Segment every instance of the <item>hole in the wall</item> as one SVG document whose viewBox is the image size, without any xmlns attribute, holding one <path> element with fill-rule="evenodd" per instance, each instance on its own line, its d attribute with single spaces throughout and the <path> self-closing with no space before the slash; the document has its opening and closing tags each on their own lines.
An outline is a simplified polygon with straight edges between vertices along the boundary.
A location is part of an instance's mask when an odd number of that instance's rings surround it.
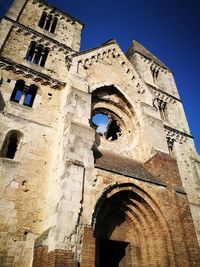
<svg viewBox="0 0 200 267">
<path fill-rule="evenodd" d="M 108 141 L 113 141 L 118 139 L 119 138 L 119 134 L 121 134 L 121 129 L 120 129 L 118 121 L 117 121 L 113 119 L 112 120 L 109 125 L 106 136 L 106 139 L 110 140 Z"/>
<path fill-rule="evenodd" d="M 22 186 L 23 186 L 27 183 L 26 180 L 23 180 L 22 182 Z"/>
<path fill-rule="evenodd" d="M 109 141 L 114 141 L 118 139 L 122 134 L 122 133 L 119 121 L 114 118 L 111 114 L 108 114 L 99 112 L 92 117 L 92 121 L 93 125 L 96 129 L 96 132 L 103 136 L 104 137 Z"/>
<path fill-rule="evenodd" d="M 27 238 L 28 232 L 29 231 L 25 230 L 23 236 L 23 237 L 24 242 Z"/>
<path fill-rule="evenodd" d="M 95 114 L 92 118 L 93 125 L 94 124 L 97 128 L 96 127 L 96 132 L 102 134 L 102 135 L 106 132 L 108 124 L 108 115 L 100 113 L 97 114 Z"/>
</svg>

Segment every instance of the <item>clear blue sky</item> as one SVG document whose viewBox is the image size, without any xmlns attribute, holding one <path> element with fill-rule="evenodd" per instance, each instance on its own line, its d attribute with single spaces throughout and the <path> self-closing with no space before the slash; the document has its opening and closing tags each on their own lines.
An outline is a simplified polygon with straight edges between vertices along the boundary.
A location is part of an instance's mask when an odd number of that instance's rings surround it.
<svg viewBox="0 0 200 267">
<path fill-rule="evenodd" d="M 109 39 L 113 38 L 117 41 L 123 51 L 126 52 L 132 40 L 137 40 L 151 51 L 173 70 L 178 89 L 185 108 L 186 115 L 188 119 L 192 135 L 194 136 L 197 149 L 200 153 L 200 88 L 199 84 L 200 72 L 200 0 L 123 0 L 125 1 L 115 0 L 86 0 L 82 1 L 74 0 L 48 0 L 49 3 L 66 12 L 85 23 L 85 27 L 82 36 L 82 40 L 81 51 L 96 46 Z M 1 17 L 12 1 L 10 0 L 0 0 L 0 15 Z"/>
</svg>

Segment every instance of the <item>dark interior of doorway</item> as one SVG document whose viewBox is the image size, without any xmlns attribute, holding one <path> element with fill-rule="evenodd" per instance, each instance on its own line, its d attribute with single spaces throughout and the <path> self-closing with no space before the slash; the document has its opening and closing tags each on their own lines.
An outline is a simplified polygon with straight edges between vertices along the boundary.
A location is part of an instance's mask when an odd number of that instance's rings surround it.
<svg viewBox="0 0 200 267">
<path fill-rule="evenodd" d="M 99 241 L 99 262 L 98 267 L 121 267 L 121 265 L 119 265 L 122 260 L 126 255 L 126 248 L 128 245 L 128 243 L 126 242 L 117 241 L 101 239 Z"/>
</svg>

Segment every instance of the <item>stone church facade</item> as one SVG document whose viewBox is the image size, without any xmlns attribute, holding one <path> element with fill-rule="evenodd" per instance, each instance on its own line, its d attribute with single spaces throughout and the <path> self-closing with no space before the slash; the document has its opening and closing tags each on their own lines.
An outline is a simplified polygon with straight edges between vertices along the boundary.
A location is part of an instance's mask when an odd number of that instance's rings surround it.
<svg viewBox="0 0 200 267">
<path fill-rule="evenodd" d="M 200 159 L 195 150 L 194 141 L 190 133 L 182 104 L 170 69 L 142 45 L 134 40 L 125 55 L 113 39 L 95 48 L 80 52 L 80 37 L 83 25 L 80 21 L 40 0 L 15 0 L 0 24 L 0 267 L 7 267 L 151 267 L 200 267 L 199 243 L 200 237 Z M 94 123 L 94 119 L 97 114 L 107 119 L 105 132 L 98 132 L 98 123 Z"/>
</svg>

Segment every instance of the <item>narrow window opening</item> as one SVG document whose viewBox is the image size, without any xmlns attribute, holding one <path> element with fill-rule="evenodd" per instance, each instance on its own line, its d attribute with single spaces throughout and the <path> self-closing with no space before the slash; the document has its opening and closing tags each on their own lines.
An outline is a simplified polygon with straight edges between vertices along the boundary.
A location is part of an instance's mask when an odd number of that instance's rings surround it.
<svg viewBox="0 0 200 267">
<path fill-rule="evenodd" d="M 1 156 L 7 158 L 14 159 L 15 155 L 21 139 L 22 135 L 22 133 L 16 130 L 11 130 L 13 131 L 8 132 L 4 141 L 1 151 Z"/>
<path fill-rule="evenodd" d="M 52 16 L 48 15 L 47 19 L 46 20 L 46 24 L 44 29 L 48 31 L 50 30 L 51 23 L 52 19 Z"/>
<path fill-rule="evenodd" d="M 15 102 L 19 103 L 21 98 L 22 97 L 25 84 L 26 83 L 22 80 L 17 80 L 17 81 L 14 88 L 12 93 L 11 96 L 10 100 Z"/>
<path fill-rule="evenodd" d="M 53 18 L 53 21 L 52 26 L 50 31 L 52 32 L 50 33 L 54 33 L 57 25 L 58 19 L 57 18 Z"/>
<path fill-rule="evenodd" d="M 167 138 L 167 142 L 169 154 L 171 156 L 173 156 L 173 151 L 175 139 L 172 138 L 168 136 Z"/>
<path fill-rule="evenodd" d="M 154 82 L 156 82 L 158 78 L 159 70 L 154 67 L 149 68 L 151 69 L 151 71 L 153 78 Z"/>
<path fill-rule="evenodd" d="M 26 106 L 32 107 L 37 91 L 37 86 L 35 85 L 30 85 L 30 87 L 27 87 L 26 91 L 25 92 L 25 96 L 24 103 L 22 103 Z"/>
<path fill-rule="evenodd" d="M 40 66 L 44 67 L 49 53 L 49 49 L 47 48 L 45 48 L 44 51 L 44 53 L 43 53 L 41 61 Z"/>
<path fill-rule="evenodd" d="M 26 58 L 27 61 L 32 62 L 35 52 L 36 48 L 36 43 L 35 42 L 31 42 L 31 43 L 28 50 Z"/>
<path fill-rule="evenodd" d="M 38 46 L 35 52 L 35 56 L 33 62 L 34 64 L 39 65 L 40 60 L 42 56 L 43 49 L 43 45 L 38 45 Z"/>
<path fill-rule="evenodd" d="M 47 14 L 44 12 L 43 12 L 40 19 L 38 26 L 42 28 L 43 28 L 47 17 Z"/>
<path fill-rule="evenodd" d="M 12 138 L 10 138 L 8 146 L 6 155 L 4 156 L 7 158 L 13 159 L 15 155 L 17 148 L 18 141 L 16 137 L 17 136 L 12 136 Z"/>
<path fill-rule="evenodd" d="M 160 116 L 162 120 L 166 120 L 167 118 L 167 103 L 165 101 L 158 99 L 157 98 L 158 107 L 159 113 L 160 111 Z"/>
</svg>

